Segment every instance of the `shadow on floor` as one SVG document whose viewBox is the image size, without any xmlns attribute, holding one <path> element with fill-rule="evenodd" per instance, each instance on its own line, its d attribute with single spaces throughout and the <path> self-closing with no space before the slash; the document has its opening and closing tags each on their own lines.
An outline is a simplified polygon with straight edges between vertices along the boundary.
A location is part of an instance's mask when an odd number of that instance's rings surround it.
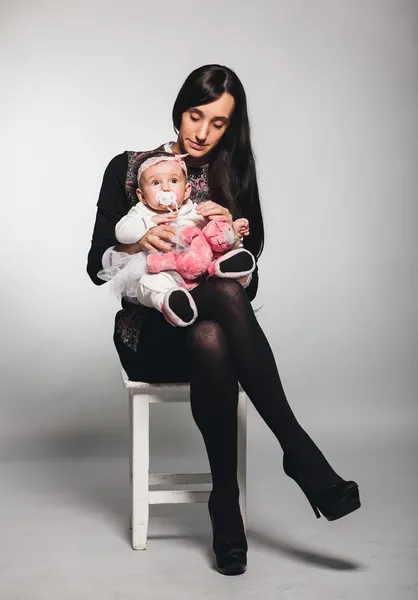
<svg viewBox="0 0 418 600">
<path fill-rule="evenodd" d="M 80 510 L 94 514 L 108 523 L 130 545 L 129 517 L 130 513 L 130 495 L 128 467 L 128 436 L 125 430 L 111 434 L 97 430 L 71 431 L 66 430 L 43 436 L 26 438 L 21 446 L 16 440 L 15 452 L 8 445 L 8 456 L 13 458 L 7 462 L 6 477 L 14 489 L 24 493 L 29 491 L 48 496 L 64 496 Z M 149 540 L 177 539 L 186 540 L 197 548 L 212 564 L 213 560 L 211 548 L 211 529 L 206 507 L 194 505 L 162 505 L 150 507 L 151 518 Z M 279 533 L 276 537 L 252 529 L 248 531 L 249 544 L 253 540 L 265 547 L 300 562 L 327 569 L 342 571 L 362 570 L 366 568 L 358 562 L 300 546 Z M 170 533 L 174 526 L 175 533 Z"/>
<path fill-rule="evenodd" d="M 280 539 L 274 538 L 264 533 L 260 533 L 253 530 L 248 530 L 248 536 L 249 540 L 255 540 L 259 543 L 267 548 L 277 551 L 282 554 L 295 559 L 299 562 L 334 570 L 341 571 L 356 571 L 365 570 L 366 566 L 358 562 L 340 557 L 334 556 L 330 553 L 326 553 L 321 551 L 315 551 L 304 548 L 284 539 Z"/>
</svg>

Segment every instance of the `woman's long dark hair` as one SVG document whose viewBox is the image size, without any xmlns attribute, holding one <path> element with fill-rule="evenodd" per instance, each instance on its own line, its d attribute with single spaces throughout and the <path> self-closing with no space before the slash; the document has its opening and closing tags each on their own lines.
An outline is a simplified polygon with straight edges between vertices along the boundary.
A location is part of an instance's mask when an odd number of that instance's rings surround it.
<svg viewBox="0 0 418 600">
<path fill-rule="evenodd" d="M 263 250 L 264 240 L 264 231 L 253 151 L 251 145 L 250 127 L 247 109 L 246 95 L 240 79 L 232 70 L 224 66 L 214 64 L 203 66 L 193 71 L 187 78 L 180 90 L 173 107 L 173 122 L 175 130 L 179 132 L 183 113 L 190 108 L 210 103 L 217 99 L 226 92 L 232 95 L 235 101 L 235 105 L 229 125 L 221 139 L 211 155 L 208 176 L 212 200 L 228 208 L 235 218 L 242 216 L 250 221 L 250 234 L 244 241 L 245 246 L 258 258 Z"/>
</svg>

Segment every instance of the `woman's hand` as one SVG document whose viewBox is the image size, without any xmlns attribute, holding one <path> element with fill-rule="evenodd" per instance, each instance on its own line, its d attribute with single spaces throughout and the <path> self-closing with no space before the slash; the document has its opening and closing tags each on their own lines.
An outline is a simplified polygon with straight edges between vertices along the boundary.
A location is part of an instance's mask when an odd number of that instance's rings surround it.
<svg viewBox="0 0 418 600">
<path fill-rule="evenodd" d="M 115 248 L 117 251 L 132 254 L 142 251 L 156 251 L 169 252 L 172 248 L 173 241 L 175 236 L 175 229 L 169 225 L 164 224 L 151 228 L 136 244 L 121 244 Z"/>
<path fill-rule="evenodd" d="M 148 231 L 138 243 L 140 250 L 149 251 L 156 251 L 169 252 L 172 248 L 175 235 L 175 230 L 172 226 L 165 224 L 157 226 Z"/>
<path fill-rule="evenodd" d="M 165 212 L 167 213 L 158 214 L 152 217 L 152 219 L 151 219 L 156 225 L 167 224 L 176 219 L 178 215 L 177 212 Z"/>
<path fill-rule="evenodd" d="M 233 219 L 231 214 L 228 209 L 212 201 L 206 201 L 199 204 L 196 209 L 197 213 L 201 216 L 210 220 L 220 216 L 226 216 L 231 226 L 233 222 Z"/>
</svg>

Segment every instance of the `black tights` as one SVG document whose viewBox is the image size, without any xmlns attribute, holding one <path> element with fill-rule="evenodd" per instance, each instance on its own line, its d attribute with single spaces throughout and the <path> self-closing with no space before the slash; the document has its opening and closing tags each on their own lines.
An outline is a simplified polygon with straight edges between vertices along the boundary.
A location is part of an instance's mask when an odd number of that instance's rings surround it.
<svg viewBox="0 0 418 600">
<path fill-rule="evenodd" d="M 214 279 L 200 285 L 191 292 L 199 313 L 199 320 L 188 329 L 187 341 L 191 362 L 191 405 L 193 417 L 203 436 L 212 472 L 214 490 L 237 488 L 237 406 L 239 381 L 258 412 L 277 438 L 285 454 L 290 455 L 300 478 L 309 490 L 314 492 L 335 484 L 340 479 L 319 449 L 297 421 L 287 401 L 270 346 L 255 316 L 246 292 L 238 282 L 222 279 Z"/>
</svg>

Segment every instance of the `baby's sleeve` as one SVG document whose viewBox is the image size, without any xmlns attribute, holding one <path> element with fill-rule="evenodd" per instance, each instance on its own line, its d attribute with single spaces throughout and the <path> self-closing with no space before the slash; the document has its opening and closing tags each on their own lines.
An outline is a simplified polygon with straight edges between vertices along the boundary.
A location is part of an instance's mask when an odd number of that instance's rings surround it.
<svg viewBox="0 0 418 600">
<path fill-rule="evenodd" d="M 117 224 L 115 228 L 115 235 L 117 240 L 122 244 L 132 244 L 138 242 L 151 228 L 157 226 L 152 222 L 152 217 L 145 212 L 142 208 L 142 205 L 139 203 L 132 207 L 129 211 Z"/>
</svg>

